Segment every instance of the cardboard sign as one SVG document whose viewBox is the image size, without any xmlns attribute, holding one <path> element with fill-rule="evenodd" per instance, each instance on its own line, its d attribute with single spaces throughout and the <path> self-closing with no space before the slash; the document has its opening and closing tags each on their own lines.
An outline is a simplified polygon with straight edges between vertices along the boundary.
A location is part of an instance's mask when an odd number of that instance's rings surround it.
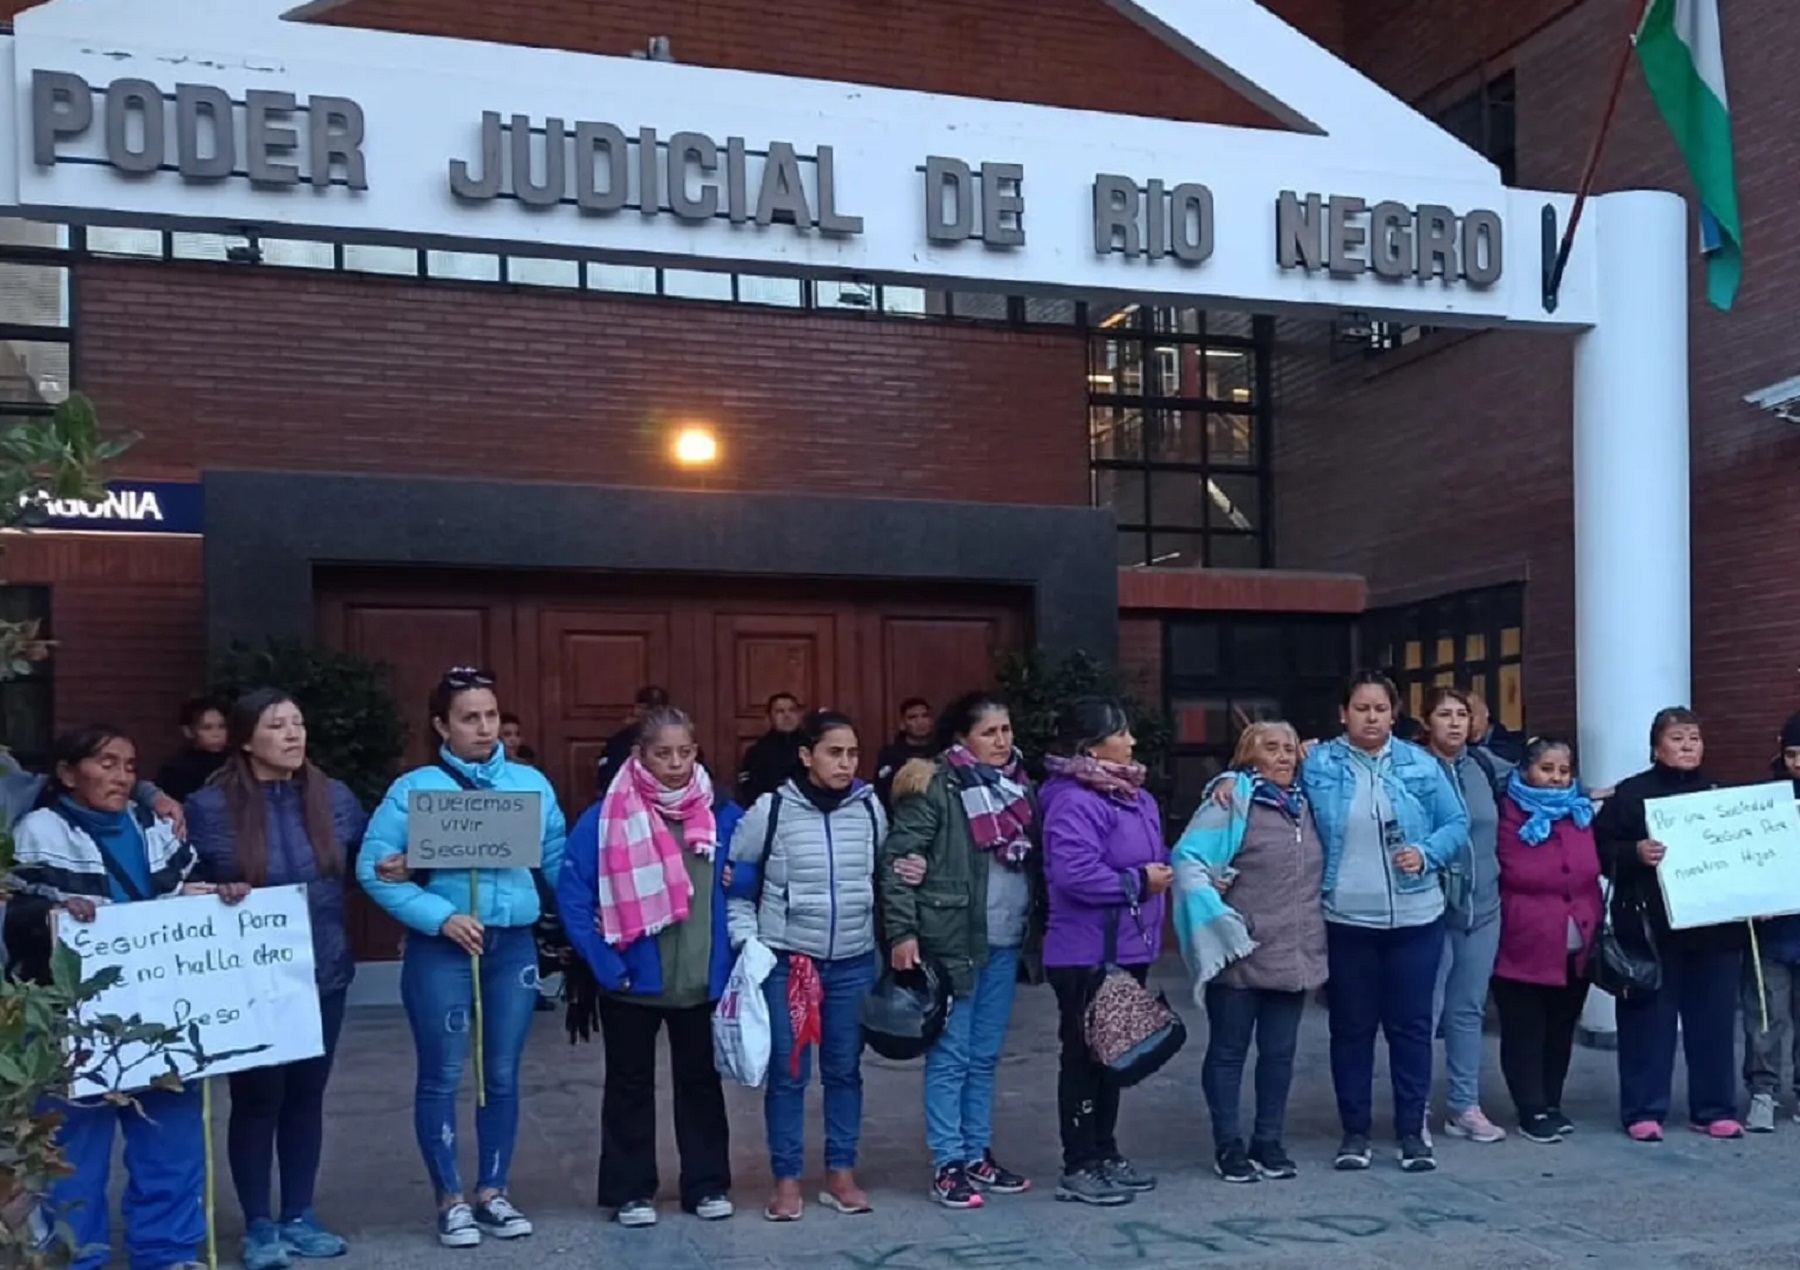
<svg viewBox="0 0 1800 1270">
<path fill-rule="evenodd" d="M 317 1057 L 323 1048 L 311 929 L 304 885 L 255 889 L 240 905 L 227 905 L 212 895 L 99 906 L 91 924 L 60 917 L 56 924 L 57 938 L 81 957 L 84 979 L 111 965 L 124 972 L 119 983 L 81 1008 L 87 1018 L 110 1014 L 178 1027 L 185 1034 L 196 1023 L 201 1047 L 208 1056 L 252 1050 L 206 1063 L 203 1075 L 212 1076 Z M 96 1055 L 81 1071 L 71 1091 L 75 1098 L 143 1089 L 168 1070 L 164 1057 L 136 1044 L 111 1055 Z M 194 1074 L 197 1066 L 187 1054 L 172 1054 L 183 1077 Z"/>
<path fill-rule="evenodd" d="M 465 790 L 414 790 L 409 792 L 407 863 L 413 869 L 537 868 L 542 862 L 542 794 L 536 791 Z"/>
<path fill-rule="evenodd" d="M 1668 849 L 1657 871 L 1672 928 L 1682 929 L 1800 911 L 1800 814 L 1790 782 L 1720 789 L 1646 801 L 1648 835 Z"/>
</svg>

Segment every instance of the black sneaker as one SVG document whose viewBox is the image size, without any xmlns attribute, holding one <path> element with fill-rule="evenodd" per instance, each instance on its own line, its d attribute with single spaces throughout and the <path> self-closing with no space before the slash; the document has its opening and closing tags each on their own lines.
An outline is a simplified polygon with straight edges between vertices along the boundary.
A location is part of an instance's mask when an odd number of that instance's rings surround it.
<svg viewBox="0 0 1800 1270">
<path fill-rule="evenodd" d="M 1370 1169 L 1372 1162 L 1372 1152 L 1370 1142 L 1367 1136 L 1362 1134 L 1345 1134 L 1334 1158 L 1333 1166 L 1336 1171 L 1360 1171 Z"/>
<path fill-rule="evenodd" d="M 504 1240 L 509 1240 L 530 1236 L 533 1232 L 533 1225 L 512 1203 L 506 1195 L 500 1194 L 473 1204 L 473 1221 L 485 1235 Z"/>
<path fill-rule="evenodd" d="M 1576 1124 L 1562 1113 L 1559 1108 L 1551 1108 L 1547 1113 L 1548 1117 L 1555 1123 L 1558 1133 L 1565 1138 L 1576 1131 Z"/>
<path fill-rule="evenodd" d="M 1548 1144 L 1561 1142 L 1563 1136 L 1556 1117 L 1548 1112 L 1520 1117 L 1520 1131 L 1523 1136 L 1534 1142 Z"/>
<path fill-rule="evenodd" d="M 1055 1193 L 1055 1200 L 1063 1202 L 1076 1202 L 1099 1206 L 1117 1206 L 1132 1203 L 1135 1195 L 1115 1184 L 1098 1166 L 1064 1174 Z"/>
<path fill-rule="evenodd" d="M 1217 1149 L 1215 1156 L 1215 1170 L 1222 1179 L 1229 1183 L 1245 1184 L 1260 1181 L 1260 1174 L 1252 1163 L 1241 1140 L 1233 1138 Z"/>
<path fill-rule="evenodd" d="M 1119 1188 L 1131 1193 L 1145 1193 L 1155 1190 L 1158 1180 L 1153 1176 L 1139 1172 L 1130 1162 L 1122 1157 L 1115 1157 L 1099 1166 L 1107 1180 Z"/>
<path fill-rule="evenodd" d="M 1415 1135 L 1407 1135 L 1401 1139 L 1398 1157 L 1401 1170 L 1410 1173 L 1434 1171 L 1437 1167 L 1432 1147 L 1427 1144 L 1422 1137 Z"/>
<path fill-rule="evenodd" d="M 1031 1190 L 1030 1180 L 999 1165 L 990 1150 L 979 1160 L 973 1161 L 966 1165 L 965 1172 L 970 1183 L 979 1191 L 1006 1195 L 1021 1194 Z"/>
<path fill-rule="evenodd" d="M 954 1209 L 969 1209 L 982 1207 L 983 1199 L 971 1184 L 964 1167 L 959 1164 L 952 1164 L 939 1169 L 936 1173 L 931 1195 L 940 1205 Z"/>
<path fill-rule="evenodd" d="M 1278 1142 L 1268 1143 L 1253 1143 L 1248 1150 L 1249 1161 L 1263 1177 L 1274 1180 L 1287 1180 L 1297 1177 L 1298 1167 Z"/>
</svg>

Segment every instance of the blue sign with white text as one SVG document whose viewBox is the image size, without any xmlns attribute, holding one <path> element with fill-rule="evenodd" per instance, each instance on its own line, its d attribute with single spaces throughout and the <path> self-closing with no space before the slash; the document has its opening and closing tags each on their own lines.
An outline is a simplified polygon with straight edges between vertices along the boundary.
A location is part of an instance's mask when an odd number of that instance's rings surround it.
<svg viewBox="0 0 1800 1270">
<path fill-rule="evenodd" d="M 187 535 L 202 534 L 203 503 L 201 483 L 120 480 L 107 483 L 107 497 L 99 501 L 51 500 L 44 505 L 42 518 L 33 517 L 28 526 L 35 529 Z"/>
</svg>

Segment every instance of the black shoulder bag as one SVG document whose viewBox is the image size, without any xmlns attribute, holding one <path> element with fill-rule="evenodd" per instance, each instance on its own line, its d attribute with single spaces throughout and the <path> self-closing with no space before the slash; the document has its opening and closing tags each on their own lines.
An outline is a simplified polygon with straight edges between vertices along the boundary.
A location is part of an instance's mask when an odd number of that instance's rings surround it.
<svg viewBox="0 0 1800 1270">
<path fill-rule="evenodd" d="M 1631 896 L 1621 899 L 1616 868 L 1608 873 L 1609 892 L 1588 964 L 1588 977 L 1595 987 L 1620 1000 L 1635 1001 L 1656 993 L 1661 988 L 1662 972 L 1653 929 L 1642 898 L 1634 887 Z M 1625 932 L 1629 936 L 1635 936 L 1641 941 L 1635 948 L 1630 939 L 1621 939 L 1613 917 L 1615 907 L 1625 908 L 1631 915 L 1631 925 L 1637 929 Z"/>
</svg>

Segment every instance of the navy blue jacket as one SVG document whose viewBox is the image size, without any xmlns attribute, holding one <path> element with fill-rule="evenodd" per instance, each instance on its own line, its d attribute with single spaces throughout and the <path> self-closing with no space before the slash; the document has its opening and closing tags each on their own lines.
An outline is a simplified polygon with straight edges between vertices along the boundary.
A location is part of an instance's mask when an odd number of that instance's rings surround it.
<svg viewBox="0 0 1800 1270">
<path fill-rule="evenodd" d="M 568 939 L 589 967 L 602 990 L 636 996 L 656 996 L 663 991 L 662 965 L 656 937 L 640 937 L 621 951 L 606 943 L 597 930 L 599 829 L 599 806 L 596 802 L 580 818 L 570 832 L 557 888 L 558 905 Z M 729 841 L 744 812 L 735 803 L 724 803 L 715 812 L 719 840 L 714 859 L 709 999 L 717 1001 L 723 994 L 735 959 L 728 938 L 727 907 L 722 875 L 730 859 Z"/>
<path fill-rule="evenodd" d="M 316 980 L 321 994 L 345 990 L 353 979 L 355 966 L 347 929 L 345 887 L 368 817 L 348 787 L 333 779 L 329 782 L 333 827 L 344 856 L 343 870 L 337 878 L 320 878 L 313 849 L 306 832 L 300 790 L 291 782 L 265 782 L 268 871 L 265 886 L 306 884 L 314 950 Z M 199 857 L 198 874 L 208 881 L 219 884 L 244 881 L 237 857 L 235 836 L 222 787 L 208 784 L 185 802 L 189 840 Z"/>
</svg>

